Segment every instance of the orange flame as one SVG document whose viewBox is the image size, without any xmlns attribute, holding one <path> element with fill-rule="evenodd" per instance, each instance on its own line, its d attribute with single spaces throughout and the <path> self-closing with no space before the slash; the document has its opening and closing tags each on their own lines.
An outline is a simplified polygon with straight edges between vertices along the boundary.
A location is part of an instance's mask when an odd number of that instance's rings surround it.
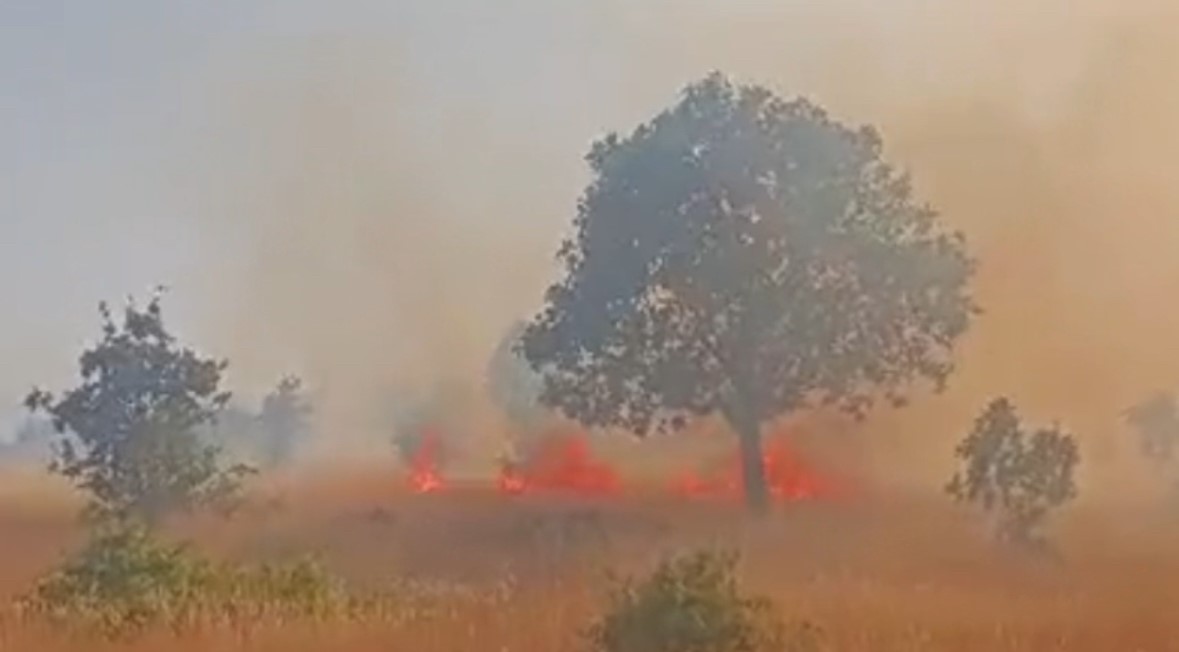
<svg viewBox="0 0 1179 652">
<path fill-rule="evenodd" d="M 605 463 L 593 459 L 585 437 L 577 434 L 551 434 L 542 440 L 529 458 L 521 465 L 505 464 L 498 480 L 499 491 L 509 494 L 519 494 L 529 492 L 566 492 L 584 495 L 613 495 L 620 490 L 620 481 L 617 473 Z"/>
<path fill-rule="evenodd" d="M 441 439 L 435 431 L 429 431 L 424 433 L 420 444 L 410 459 L 410 471 L 408 479 L 409 489 L 415 493 L 430 493 L 442 490 L 445 484 L 438 468 L 438 461 L 441 445 Z"/>
<path fill-rule="evenodd" d="M 523 493 L 528 487 L 528 481 L 514 464 L 505 464 L 504 468 L 502 469 L 497 482 L 500 492 L 513 495 Z"/>
<path fill-rule="evenodd" d="M 504 462 L 496 482 L 498 491 L 506 496 L 530 493 L 561 493 L 600 497 L 614 496 L 622 490 L 620 475 L 606 463 L 594 458 L 586 437 L 580 433 L 550 433 L 542 438 L 522 463 Z M 776 502 L 835 499 L 846 495 L 846 487 L 829 476 L 819 473 L 804 462 L 783 437 L 771 439 L 762 449 L 767 488 L 771 499 Z M 683 473 L 672 482 L 670 488 L 673 493 L 685 498 L 739 500 L 743 497 L 743 475 L 739 456 L 733 454 L 715 474 Z M 440 470 L 444 442 L 437 430 L 424 431 L 416 449 L 409 460 L 408 489 L 417 494 L 436 493 L 449 488 Z"/>
<path fill-rule="evenodd" d="M 784 440 L 779 438 L 764 446 L 762 455 L 768 492 L 774 501 L 783 502 L 836 498 L 845 493 L 837 483 L 807 466 L 797 454 Z M 703 477 L 694 472 L 685 472 L 672 483 L 672 492 L 687 498 L 713 498 L 738 499 L 742 496 L 743 486 L 742 470 L 739 458 L 735 456 L 727 461 L 722 471 L 711 477 Z"/>
</svg>

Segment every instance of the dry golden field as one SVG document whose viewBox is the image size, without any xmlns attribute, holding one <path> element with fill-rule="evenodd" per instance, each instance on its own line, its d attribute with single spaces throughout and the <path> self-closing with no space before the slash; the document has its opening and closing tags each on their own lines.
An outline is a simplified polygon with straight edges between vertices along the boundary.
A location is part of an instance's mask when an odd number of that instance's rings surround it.
<svg viewBox="0 0 1179 652">
<path fill-rule="evenodd" d="M 208 520 L 176 524 L 174 534 L 194 539 L 209 554 L 245 558 L 273 558 L 300 552 L 318 553 L 330 567 L 361 586 L 407 576 L 461 587 L 441 610 L 410 621 L 343 626 L 292 623 L 249 630 L 214 629 L 180 638 L 160 633 L 124 645 L 71 639 L 16 621 L 9 612 L 0 625 L 0 650 L 37 652 L 249 650 L 380 652 L 537 652 L 579 650 L 579 632 L 600 607 L 607 569 L 637 573 L 664 552 L 718 543 L 741 548 L 745 586 L 773 598 L 785 618 L 810 620 L 822 629 L 824 649 L 843 651 L 1092 651 L 1179 650 L 1179 625 L 1172 614 L 1179 601 L 1179 528 L 1160 511 L 1078 508 L 1054 525 L 1065 558 L 1062 564 L 1035 563 L 1001 553 L 988 544 L 979 520 L 936 497 L 876 492 L 842 504 L 803 503 L 780 509 L 768 522 L 748 523 L 732 505 L 682 502 L 665 496 L 631 496 L 602 501 L 502 496 L 489 489 L 457 487 L 446 493 L 409 496 L 389 474 L 354 472 L 269 492 L 255 507 L 231 522 Z M 70 500 L 37 480 L 6 474 L 0 498 L 0 594 L 15 596 L 81 539 Z"/>
</svg>

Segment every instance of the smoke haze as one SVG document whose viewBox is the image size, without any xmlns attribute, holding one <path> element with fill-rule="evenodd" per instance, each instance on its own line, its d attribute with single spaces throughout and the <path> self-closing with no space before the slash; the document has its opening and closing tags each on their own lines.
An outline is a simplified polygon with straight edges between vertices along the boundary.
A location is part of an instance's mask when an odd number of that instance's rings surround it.
<svg viewBox="0 0 1179 652">
<path fill-rule="evenodd" d="M 1171 303 L 1179 277 L 1179 194 L 1172 154 L 1179 146 L 1179 13 L 1165 2 L 1073 0 L 958 2 L 611 0 L 559 3 L 536 0 L 476 0 L 308 3 L 255 1 L 198 10 L 151 9 L 95 23 L 58 23 L 44 11 L 15 9 L 28 35 L 0 48 L 56 72 L 55 84 L 39 87 L 20 64 L 0 64 L 15 118 L 27 117 L 17 149 L 0 155 L 0 173 L 15 191 L 1 204 L 0 293 L 20 317 L 0 328 L 0 397 L 11 405 L 30 382 L 65 382 L 80 340 L 97 334 L 93 304 L 162 282 L 174 287 L 166 307 L 187 339 L 231 360 L 234 386 L 256 393 L 288 371 L 304 374 L 317 396 L 325 451 L 389 436 L 387 409 L 397 395 L 480 375 L 493 348 L 514 320 L 533 311 L 556 270 L 551 259 L 587 177 L 581 158 L 592 139 L 612 130 L 627 131 L 671 102 L 682 85 L 715 68 L 787 95 L 807 94 L 845 121 L 879 126 L 891 159 L 912 171 L 920 193 L 966 234 L 981 264 L 977 296 L 985 311 L 966 340 L 948 394 L 879 416 L 860 428 L 884 467 L 921 482 L 945 476 L 953 441 L 989 396 L 1009 393 L 1034 421 L 1058 420 L 1078 432 L 1090 453 L 1089 478 L 1120 478 L 1132 456 L 1116 417 L 1122 408 L 1156 388 L 1179 385 L 1179 350 L 1169 346 L 1179 315 Z M 67 56 L 50 58 L 49 44 L 69 38 Z M 103 65 L 84 65 L 95 52 L 111 53 Z"/>
</svg>

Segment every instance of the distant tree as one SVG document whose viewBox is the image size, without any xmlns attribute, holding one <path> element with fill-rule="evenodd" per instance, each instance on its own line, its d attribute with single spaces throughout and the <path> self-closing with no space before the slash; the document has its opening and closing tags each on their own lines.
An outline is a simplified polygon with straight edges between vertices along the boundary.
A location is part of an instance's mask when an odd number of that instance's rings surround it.
<svg viewBox="0 0 1179 652">
<path fill-rule="evenodd" d="M 1160 464 L 1170 463 L 1174 458 L 1176 448 L 1179 443 L 1179 406 L 1174 395 L 1164 392 L 1160 392 L 1125 411 L 1124 416 L 1126 420 L 1139 434 L 1141 449 L 1144 455 Z"/>
<path fill-rule="evenodd" d="M 257 418 L 259 423 L 260 435 L 259 447 L 262 463 L 269 467 L 276 467 L 289 462 L 297 449 L 309 436 L 311 431 L 310 420 L 313 410 L 312 404 L 303 389 L 301 380 L 293 376 L 287 376 L 281 379 L 273 391 L 264 398 Z"/>
<path fill-rule="evenodd" d="M 15 444 L 23 446 L 27 445 L 36 446 L 48 443 L 56 432 L 51 421 L 42 417 L 28 416 L 17 429 L 14 440 Z"/>
<path fill-rule="evenodd" d="M 526 328 L 526 323 L 516 323 L 503 337 L 493 353 L 487 369 L 487 387 L 490 398 L 507 416 L 516 427 L 526 430 L 532 429 L 545 419 L 546 411 L 539 401 L 544 382 L 540 375 L 532 369 L 519 350 L 520 339 Z"/>
<path fill-rule="evenodd" d="M 522 352 L 544 379 L 541 401 L 590 426 L 622 427 L 640 434 L 683 427 L 691 417 L 719 413 L 740 436 L 746 498 L 753 510 L 764 510 L 768 503 L 760 433 L 765 422 L 822 401 L 861 415 L 877 396 L 899 404 L 915 379 L 930 379 L 940 389 L 951 370 L 951 349 L 976 310 L 966 290 L 974 269 L 961 235 L 940 230 L 933 210 L 914 199 L 908 178 L 882 159 L 882 143 L 875 130 L 846 128 L 806 99 L 784 101 L 759 86 L 736 86 L 717 73 L 687 87 L 678 103 L 624 138 L 612 133 L 593 145 L 587 157 L 593 178 L 580 201 L 572 235 L 557 251 L 566 275 L 546 292 L 546 305 L 522 335 Z"/>
<path fill-rule="evenodd" d="M 51 451 L 51 446 L 55 433 L 51 420 L 41 417 L 29 416 L 18 425 L 11 441 L 0 445 L 0 458 L 25 462 L 47 459 Z"/>
<path fill-rule="evenodd" d="M 259 415 L 253 408 L 238 401 L 235 397 L 219 410 L 215 420 L 203 424 L 196 429 L 198 437 L 203 444 L 215 447 L 221 450 L 222 454 L 237 459 L 248 460 L 252 463 L 258 463 L 258 443 L 263 437 L 259 434 L 260 426 Z"/>
<path fill-rule="evenodd" d="M 1079 461 L 1079 452 L 1073 437 L 1055 427 L 1031 432 L 1025 430 L 1011 402 L 1002 397 L 992 401 L 975 421 L 973 428 L 955 449 L 960 466 L 945 489 L 956 501 L 978 505 L 996 517 L 996 535 L 1001 541 L 1034 548 L 1043 548 L 1046 542 L 1039 531 L 1051 511 L 1075 498 L 1077 491 L 1073 474 Z"/>
<path fill-rule="evenodd" d="M 136 517 L 151 523 L 172 511 L 231 499 L 249 468 L 223 465 L 218 448 L 201 442 L 196 429 L 213 421 L 231 395 L 219 388 L 227 362 L 205 358 L 179 344 L 165 328 L 158 295 L 142 310 L 129 301 L 120 323 L 114 320 L 106 304 L 100 304 L 102 339 L 79 356 L 80 383 L 59 397 L 38 389 L 29 393 L 25 404 L 30 411 L 48 413 L 57 432 L 51 468 L 91 494 L 93 513 L 116 518 Z"/>
</svg>

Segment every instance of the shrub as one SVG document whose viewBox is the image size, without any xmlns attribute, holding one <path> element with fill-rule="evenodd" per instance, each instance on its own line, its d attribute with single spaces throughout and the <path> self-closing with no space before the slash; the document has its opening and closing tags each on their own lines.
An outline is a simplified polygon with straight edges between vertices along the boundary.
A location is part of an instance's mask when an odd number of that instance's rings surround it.
<svg viewBox="0 0 1179 652">
<path fill-rule="evenodd" d="M 808 623 L 787 629 L 774 613 L 772 603 L 765 598 L 743 596 L 735 578 L 736 556 L 705 551 L 662 561 L 650 576 L 640 581 L 625 580 L 611 592 L 606 613 L 584 633 L 592 652 L 808 652 L 818 648 L 818 631 Z"/>
<path fill-rule="evenodd" d="M 186 616 L 199 596 L 211 585 L 214 571 L 211 565 L 191 554 L 181 546 L 170 546 L 153 539 L 144 528 L 126 527 L 104 528 L 93 536 L 84 549 L 38 583 L 34 589 L 19 602 L 23 612 L 65 625 L 75 625 L 113 635 L 140 629 L 161 621 L 178 622 Z"/>
</svg>

